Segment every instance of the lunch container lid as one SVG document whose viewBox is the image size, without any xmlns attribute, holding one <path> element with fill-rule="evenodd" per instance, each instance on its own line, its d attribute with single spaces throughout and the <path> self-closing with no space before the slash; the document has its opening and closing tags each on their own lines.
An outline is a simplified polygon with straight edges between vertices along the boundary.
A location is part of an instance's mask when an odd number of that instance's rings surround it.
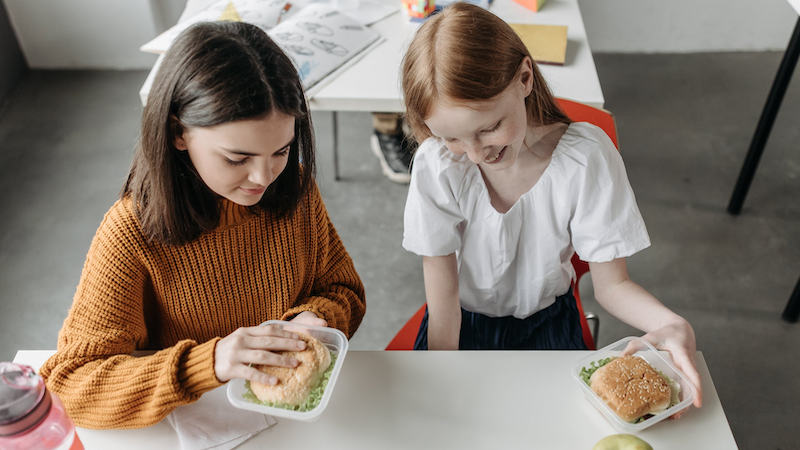
<svg viewBox="0 0 800 450">
<path fill-rule="evenodd" d="M 327 406 L 332 394 L 347 353 L 349 344 L 346 335 L 338 329 L 297 324 L 278 320 L 269 320 L 260 325 L 277 325 L 287 330 L 301 332 L 312 336 L 320 340 L 336 357 L 328 382 L 319 404 L 310 411 L 296 411 L 254 403 L 244 398 L 248 391 L 244 379 L 233 379 L 228 382 L 227 393 L 228 400 L 234 407 L 277 417 L 308 422 L 312 422 L 318 419 Z"/>
<path fill-rule="evenodd" d="M 638 337 L 626 337 L 618 341 L 579 359 L 572 368 L 572 376 L 580 386 L 590 403 L 595 406 L 612 425 L 618 430 L 625 433 L 636 433 L 648 428 L 689 407 L 692 403 L 696 394 L 694 385 L 688 379 L 673 363 L 667 352 L 659 351 L 648 342 Z M 614 412 L 599 395 L 594 392 L 588 384 L 584 382 L 580 375 L 582 369 L 590 367 L 591 363 L 611 357 L 618 357 L 630 345 L 635 345 L 636 351 L 633 355 L 644 359 L 658 371 L 680 384 L 679 403 L 639 423 L 630 423 L 625 421 Z"/>
</svg>

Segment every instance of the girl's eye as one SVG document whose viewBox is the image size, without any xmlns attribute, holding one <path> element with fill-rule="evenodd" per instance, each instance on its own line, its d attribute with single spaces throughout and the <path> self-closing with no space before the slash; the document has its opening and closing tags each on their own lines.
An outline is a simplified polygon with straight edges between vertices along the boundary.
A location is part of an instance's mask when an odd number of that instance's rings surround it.
<svg viewBox="0 0 800 450">
<path fill-rule="evenodd" d="M 226 157 L 225 159 L 227 163 L 233 166 L 240 166 L 244 164 L 248 159 L 249 158 L 245 158 L 237 161 L 229 159 Z"/>
<path fill-rule="evenodd" d="M 283 148 L 283 149 L 279 151 L 274 154 L 275 156 L 282 157 L 288 155 L 290 149 L 290 145 Z"/>
<path fill-rule="evenodd" d="M 481 131 L 484 133 L 496 131 L 499 126 L 501 122 L 499 122 L 490 128 Z"/>
</svg>

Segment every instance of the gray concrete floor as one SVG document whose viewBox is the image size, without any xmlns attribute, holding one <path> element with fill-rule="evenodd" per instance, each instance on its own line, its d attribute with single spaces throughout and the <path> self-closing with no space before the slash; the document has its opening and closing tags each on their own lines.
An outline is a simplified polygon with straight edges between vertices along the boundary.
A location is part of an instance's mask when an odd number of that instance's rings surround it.
<svg viewBox="0 0 800 450">
<path fill-rule="evenodd" d="M 607 108 L 617 116 L 622 154 L 654 245 L 629 260 L 631 277 L 691 322 L 737 441 L 742 449 L 799 449 L 797 424 L 800 413 L 800 326 L 782 322 L 779 316 L 800 274 L 800 126 L 800 83 L 791 85 L 741 216 L 733 217 L 724 212 L 781 55 L 774 52 L 676 55 L 595 55 Z M 141 110 L 137 94 L 147 72 L 50 72 L 32 71 L 0 109 L 0 353 L 0 360 L 11 360 L 17 349 L 51 349 L 70 304 L 90 241 L 104 213 L 114 201 L 128 168 Z M 368 113 L 340 113 L 342 182 L 332 180 L 331 113 L 314 113 L 320 161 L 319 182 L 330 213 L 365 283 L 368 297 L 368 314 L 351 344 L 355 350 L 380 350 L 424 300 L 421 261 L 401 248 L 403 207 L 407 188 L 385 180 L 368 148 L 371 119 Z M 582 281 L 586 307 L 601 314 L 600 346 L 640 333 L 604 313 L 592 300 L 590 280 Z"/>
</svg>

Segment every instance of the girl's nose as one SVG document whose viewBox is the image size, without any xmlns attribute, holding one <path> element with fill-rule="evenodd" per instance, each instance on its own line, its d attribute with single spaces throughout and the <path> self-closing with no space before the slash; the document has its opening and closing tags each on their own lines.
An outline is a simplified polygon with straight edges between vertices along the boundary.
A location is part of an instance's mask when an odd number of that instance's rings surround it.
<svg viewBox="0 0 800 450">
<path fill-rule="evenodd" d="M 256 165 L 249 175 L 248 180 L 253 183 L 257 184 L 260 186 L 266 186 L 270 185 L 273 180 L 272 177 L 272 169 L 270 159 L 272 158 L 267 158 L 267 162 L 263 164 Z"/>
<path fill-rule="evenodd" d="M 474 141 L 468 145 L 466 149 L 469 158 L 474 164 L 478 164 L 484 161 L 487 155 L 486 148 L 477 141 Z"/>
</svg>

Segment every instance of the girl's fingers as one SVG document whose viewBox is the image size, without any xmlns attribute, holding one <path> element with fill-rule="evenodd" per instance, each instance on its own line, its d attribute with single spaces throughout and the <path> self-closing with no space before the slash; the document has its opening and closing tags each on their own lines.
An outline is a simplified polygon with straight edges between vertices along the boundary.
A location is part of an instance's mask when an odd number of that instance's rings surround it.
<svg viewBox="0 0 800 450">
<path fill-rule="evenodd" d="M 620 354 L 620 356 L 627 356 L 635 354 L 637 352 L 646 348 L 644 344 L 637 340 L 633 340 L 628 343 L 626 347 Z M 646 335 L 642 337 L 646 340 Z"/>
<path fill-rule="evenodd" d="M 671 419 L 678 419 L 683 416 L 687 409 L 685 409 L 683 410 L 678 412 L 669 417 Z"/>
<path fill-rule="evenodd" d="M 696 393 L 693 404 L 699 409 L 702 405 L 702 389 L 700 376 L 696 369 L 696 366 L 686 354 L 675 352 L 674 359 L 677 367 L 688 377 L 690 382 L 695 386 Z"/>
<path fill-rule="evenodd" d="M 248 336 L 244 338 L 242 345 L 243 349 L 252 350 L 288 351 L 301 351 L 306 349 L 306 342 L 295 338 L 289 338 L 273 336 Z"/>
<path fill-rule="evenodd" d="M 237 375 L 236 378 L 241 378 L 255 382 L 268 385 L 274 385 L 278 383 L 278 379 L 275 377 L 267 374 L 253 367 L 241 365 L 240 368 L 241 375 Z"/>
<path fill-rule="evenodd" d="M 242 364 L 253 364 L 274 366 L 287 367 L 295 367 L 300 363 L 297 359 L 293 357 L 260 350 L 246 350 L 241 352 L 239 356 Z"/>
<path fill-rule="evenodd" d="M 325 319 L 319 318 L 310 318 L 307 324 L 315 326 L 320 326 L 325 327 L 327 326 L 327 322 Z"/>
<path fill-rule="evenodd" d="M 289 339 L 299 339 L 299 334 L 285 330 L 281 327 L 273 325 L 262 326 L 248 327 L 243 329 L 247 335 L 254 336 L 271 336 Z"/>
<path fill-rule="evenodd" d="M 327 321 L 324 319 L 319 317 L 314 313 L 309 311 L 305 311 L 292 318 L 291 322 L 299 324 L 303 324 L 312 326 L 316 326 L 327 327 Z"/>
</svg>

